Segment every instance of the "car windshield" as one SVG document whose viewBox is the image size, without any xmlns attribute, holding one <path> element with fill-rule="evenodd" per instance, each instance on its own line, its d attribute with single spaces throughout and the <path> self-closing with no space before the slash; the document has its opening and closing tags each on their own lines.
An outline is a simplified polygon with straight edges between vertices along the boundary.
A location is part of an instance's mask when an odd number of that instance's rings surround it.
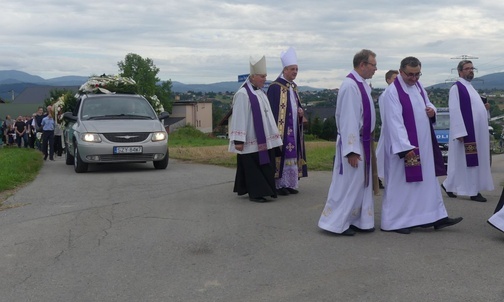
<svg viewBox="0 0 504 302">
<path fill-rule="evenodd" d="M 450 124 L 449 115 L 447 114 L 437 114 L 436 117 L 436 122 L 434 125 L 434 129 L 437 130 L 445 130 L 450 128 Z"/>
<path fill-rule="evenodd" d="M 98 119 L 157 119 L 156 113 L 153 110 L 147 100 L 139 97 L 126 97 L 94 97 L 85 99 L 81 111 L 81 117 L 83 120 Z"/>
</svg>

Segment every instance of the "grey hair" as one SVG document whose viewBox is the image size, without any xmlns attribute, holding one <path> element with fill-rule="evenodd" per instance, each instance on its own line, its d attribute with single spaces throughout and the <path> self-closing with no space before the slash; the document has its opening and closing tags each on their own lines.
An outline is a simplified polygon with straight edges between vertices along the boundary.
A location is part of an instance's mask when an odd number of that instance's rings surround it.
<svg viewBox="0 0 504 302">
<path fill-rule="evenodd" d="M 362 50 L 355 54 L 353 60 L 353 65 L 355 69 L 357 67 L 362 63 L 368 62 L 370 56 L 371 57 L 376 57 L 376 55 L 373 51 L 366 49 L 362 49 Z"/>
</svg>

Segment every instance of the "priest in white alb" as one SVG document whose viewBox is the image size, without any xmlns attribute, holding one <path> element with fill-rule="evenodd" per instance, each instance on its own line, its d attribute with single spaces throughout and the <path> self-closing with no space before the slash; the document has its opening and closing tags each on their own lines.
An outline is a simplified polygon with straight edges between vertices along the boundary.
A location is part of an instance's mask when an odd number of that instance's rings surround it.
<svg viewBox="0 0 504 302">
<path fill-rule="evenodd" d="M 319 227 L 330 232 L 346 236 L 352 236 L 359 232 L 374 232 L 374 208 L 372 174 L 372 134 L 375 124 L 375 115 L 374 104 L 371 94 L 371 89 L 365 79 L 371 79 L 377 69 L 376 54 L 370 50 L 364 49 L 354 55 L 353 64 L 354 68 L 343 81 L 338 94 L 335 115 L 338 132 L 336 144 L 336 155 L 333 168 L 332 179 L 325 205 L 318 223 Z"/>
<path fill-rule="evenodd" d="M 490 161 L 490 142 L 488 126 L 488 114 L 489 104 L 483 102 L 481 97 L 471 83 L 474 77 L 474 70 L 473 63 L 468 60 L 463 60 L 458 63 L 457 69 L 460 77 L 450 89 L 449 94 L 449 110 L 450 122 L 448 168 L 447 178 L 443 181 L 443 186 L 449 197 L 455 198 L 459 195 L 470 196 L 470 199 L 479 202 L 487 202 L 486 198 L 481 195 L 480 190 L 490 191 L 494 189 L 493 179 L 491 174 Z"/>
<path fill-rule="evenodd" d="M 399 74 L 391 85 L 387 88 L 382 96 L 383 100 L 381 109 L 382 119 L 381 140 L 383 140 L 383 158 L 384 176 L 386 184 L 383 196 L 381 218 L 381 230 L 386 231 L 393 231 L 403 234 L 409 234 L 414 227 L 433 227 L 437 230 L 460 222 L 462 218 L 449 218 L 443 200 L 437 176 L 446 175 L 441 153 L 437 144 L 432 126 L 435 118 L 436 109 L 430 101 L 425 90 L 418 81 L 421 75 L 421 63 L 416 57 L 407 57 L 401 61 Z"/>
</svg>

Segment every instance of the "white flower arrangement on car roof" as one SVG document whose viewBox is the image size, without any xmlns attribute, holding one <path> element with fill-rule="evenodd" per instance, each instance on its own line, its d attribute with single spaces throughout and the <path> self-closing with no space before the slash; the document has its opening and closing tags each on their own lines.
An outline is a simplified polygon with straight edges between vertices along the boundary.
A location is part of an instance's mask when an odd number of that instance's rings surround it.
<svg viewBox="0 0 504 302">
<path fill-rule="evenodd" d="M 136 82 L 132 79 L 127 77 L 123 77 L 116 75 L 103 75 L 101 76 L 93 76 L 89 78 L 87 82 L 82 85 L 79 89 L 79 94 L 100 93 L 106 94 L 113 93 L 118 93 L 135 94 L 137 90 L 137 86 Z M 143 95 L 149 102 L 155 110 L 157 114 L 159 114 L 165 111 L 163 106 L 160 101 L 156 95 L 150 96 Z"/>
</svg>

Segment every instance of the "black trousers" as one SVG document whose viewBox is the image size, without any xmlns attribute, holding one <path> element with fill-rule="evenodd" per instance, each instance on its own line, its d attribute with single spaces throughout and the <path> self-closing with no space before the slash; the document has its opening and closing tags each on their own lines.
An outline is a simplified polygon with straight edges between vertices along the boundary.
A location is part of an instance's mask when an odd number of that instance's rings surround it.
<svg viewBox="0 0 504 302">
<path fill-rule="evenodd" d="M 42 151 L 45 157 L 46 158 L 47 158 L 48 152 L 48 146 L 49 148 L 49 155 L 50 159 L 54 159 L 54 131 L 52 130 L 46 131 L 48 130 L 44 130 L 42 136 Z"/>
<path fill-rule="evenodd" d="M 61 135 L 55 135 L 54 138 L 54 152 L 59 156 L 61 156 L 63 151 L 62 140 L 62 139 Z"/>
</svg>

